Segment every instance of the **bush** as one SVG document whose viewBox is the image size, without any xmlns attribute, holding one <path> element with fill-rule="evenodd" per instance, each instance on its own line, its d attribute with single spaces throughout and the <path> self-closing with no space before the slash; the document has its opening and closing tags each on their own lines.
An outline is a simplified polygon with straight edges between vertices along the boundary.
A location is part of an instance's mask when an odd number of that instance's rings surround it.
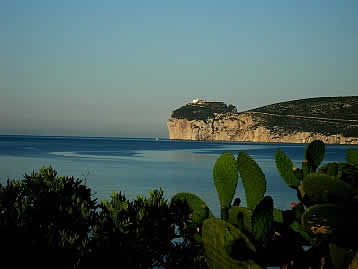
<svg viewBox="0 0 358 269">
<path fill-rule="evenodd" d="M 61 268 L 68 267 L 78 263 L 80 258 L 86 251 L 88 240 L 88 235 L 95 223 L 97 217 L 96 208 L 96 200 L 92 198 L 91 190 L 78 179 L 71 177 L 58 177 L 57 172 L 51 168 L 42 168 L 38 173 L 34 172 L 30 175 L 25 175 L 25 179 L 21 181 L 8 181 L 5 187 L 0 185 L 0 234 L 3 257 L 16 268 L 23 264 L 28 266 L 52 268 L 56 267 Z"/>
</svg>

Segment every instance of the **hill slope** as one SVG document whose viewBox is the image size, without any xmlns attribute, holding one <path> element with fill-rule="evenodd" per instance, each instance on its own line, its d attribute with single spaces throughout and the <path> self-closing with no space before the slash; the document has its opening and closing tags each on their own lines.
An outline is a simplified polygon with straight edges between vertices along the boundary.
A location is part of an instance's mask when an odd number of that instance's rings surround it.
<svg viewBox="0 0 358 269">
<path fill-rule="evenodd" d="M 169 119 L 168 124 L 169 138 L 174 139 L 205 140 L 243 141 L 260 142 L 275 142 L 306 143 L 316 139 L 320 139 L 327 143 L 348 144 L 358 144 L 358 96 L 351 96 L 349 97 L 325 97 L 304 99 L 291 101 L 268 105 L 243 112 L 237 113 L 235 107 L 231 105 L 227 106 L 225 104 L 217 102 L 204 102 L 200 104 L 188 104 L 174 111 Z"/>
</svg>

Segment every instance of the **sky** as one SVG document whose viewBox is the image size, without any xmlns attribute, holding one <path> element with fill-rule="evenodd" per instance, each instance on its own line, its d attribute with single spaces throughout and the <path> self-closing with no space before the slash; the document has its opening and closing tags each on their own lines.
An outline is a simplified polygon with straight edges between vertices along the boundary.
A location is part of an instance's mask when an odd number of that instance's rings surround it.
<svg viewBox="0 0 358 269">
<path fill-rule="evenodd" d="M 167 121 L 172 111 L 196 98 L 233 104 L 241 111 L 278 102 L 320 96 L 347 96 L 358 95 L 358 0 L 301 0 L 249 1 L 231 0 L 221 1 L 201 0 L 181 1 L 61 0 L 0 0 L 0 134 L 50 135 L 136 137 L 168 137 Z"/>
</svg>

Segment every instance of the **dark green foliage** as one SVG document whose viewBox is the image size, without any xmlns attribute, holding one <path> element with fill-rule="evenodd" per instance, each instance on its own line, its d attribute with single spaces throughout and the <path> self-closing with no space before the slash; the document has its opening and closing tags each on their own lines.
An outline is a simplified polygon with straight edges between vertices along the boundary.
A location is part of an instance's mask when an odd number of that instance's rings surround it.
<svg viewBox="0 0 358 269">
<path fill-rule="evenodd" d="M 305 209 L 302 203 L 299 203 L 295 205 L 292 209 L 293 213 L 294 212 L 296 220 L 300 220 L 302 216 L 303 212 L 304 214 Z"/>
<path fill-rule="evenodd" d="M 356 228 L 358 224 L 356 212 L 353 208 L 340 206 L 335 204 L 319 204 L 308 208 L 305 212 L 302 217 L 302 223 L 306 230 L 310 231 L 314 236 L 319 236 L 331 241 L 331 242 L 335 242 L 341 246 L 352 246 L 352 244 L 356 246 L 357 235 Z"/>
<path fill-rule="evenodd" d="M 229 216 L 227 221 L 232 224 L 235 225 L 242 231 L 250 233 L 252 232 L 251 223 L 251 218 L 252 212 L 248 209 L 244 207 L 234 206 L 232 206 L 229 210 Z"/>
<path fill-rule="evenodd" d="M 348 184 L 356 188 L 358 188 L 358 167 L 356 166 L 354 166 L 348 163 L 340 163 L 338 167 L 338 172 L 337 177 L 339 178 Z"/>
<path fill-rule="evenodd" d="M 191 211 L 191 213 L 198 210 L 199 211 L 201 211 L 203 207 L 208 209 L 209 218 L 210 217 L 214 216 L 206 204 L 201 198 L 194 194 L 186 192 L 181 192 L 183 193 L 178 193 L 174 195 L 171 199 L 171 201 L 175 201 L 179 200 L 184 201 L 187 203 Z"/>
<path fill-rule="evenodd" d="M 358 269 L 358 251 L 357 251 L 350 265 L 349 269 Z"/>
<path fill-rule="evenodd" d="M 297 233 L 305 240 L 302 244 L 302 245 L 309 246 L 312 244 L 313 240 L 310 234 L 306 232 L 302 226 L 298 221 L 294 221 L 289 225 L 291 229 Z"/>
<path fill-rule="evenodd" d="M 214 113 L 236 113 L 237 111 L 235 106 L 231 105 L 227 106 L 227 105 L 221 102 L 205 102 L 207 103 L 199 104 L 188 104 L 177 109 L 172 112 L 172 117 L 175 118 L 179 119 L 196 120 L 206 120 L 214 117 Z"/>
<path fill-rule="evenodd" d="M 256 207 L 252 214 L 251 219 L 252 228 L 252 232 L 255 238 L 255 240 L 261 244 L 265 245 L 267 241 L 271 231 L 271 226 L 273 219 L 273 201 L 271 197 L 270 196 L 266 196 Z"/>
<path fill-rule="evenodd" d="M 305 152 L 305 160 L 307 160 L 311 170 L 309 171 L 314 172 L 315 172 L 317 168 L 318 168 L 324 157 L 325 151 L 325 146 L 323 142 L 319 140 L 315 140 L 308 144 L 308 145 Z"/>
<path fill-rule="evenodd" d="M 329 163 L 319 168 L 318 173 L 322 173 L 326 174 L 330 176 L 337 176 L 338 172 L 338 163 L 334 162 L 330 163 Z"/>
<path fill-rule="evenodd" d="M 321 203 L 332 202 L 330 203 L 338 202 L 347 201 L 351 200 L 354 195 L 356 191 L 348 184 L 341 180 L 336 178 L 337 177 L 330 176 L 323 174 L 311 174 L 304 178 L 303 183 L 303 190 L 310 200 L 316 203 Z"/>
<path fill-rule="evenodd" d="M 194 211 L 193 211 L 191 219 L 194 224 L 200 225 L 204 222 L 203 221 L 209 217 L 209 211 L 208 207 L 205 206 L 207 205 L 203 205 L 201 208 Z"/>
<path fill-rule="evenodd" d="M 179 253 L 171 253 L 180 246 L 173 244 L 172 240 L 181 236 L 175 228 L 177 219 L 185 220 L 185 216 L 178 217 L 176 214 L 179 212 L 177 208 L 173 208 L 163 197 L 163 193 L 160 189 L 150 192 L 150 198 L 140 197 L 133 201 L 128 201 L 122 193 L 117 193 L 113 194 L 110 201 L 104 201 L 99 205 L 101 209 L 97 223 L 94 230 L 94 236 L 92 240 L 93 250 L 90 259 L 91 263 L 99 262 L 98 266 L 103 266 L 104 261 L 108 266 L 120 260 L 123 267 L 130 268 L 151 268 L 154 266 L 165 266 L 168 258 L 172 264 L 171 255 L 177 257 Z M 192 250 L 195 259 L 199 259 L 200 252 L 194 245 L 192 241 L 185 239 L 181 246 L 186 246 Z M 184 209 L 180 212 L 187 214 L 188 210 Z M 178 227 L 184 227 L 178 224 Z M 182 250 L 184 254 L 187 251 Z"/>
<path fill-rule="evenodd" d="M 232 153 L 224 153 L 216 160 L 213 171 L 213 176 L 214 182 L 218 195 L 221 207 L 229 208 L 235 193 L 238 181 L 238 170 L 237 166 L 236 161 Z"/>
<path fill-rule="evenodd" d="M 300 182 L 298 177 L 296 177 L 294 170 L 293 162 L 285 155 L 285 153 L 280 150 L 278 150 L 275 155 L 275 163 L 280 175 L 287 185 L 294 188 L 297 188 Z"/>
<path fill-rule="evenodd" d="M 30 175 L 25 175 L 24 181 L 8 181 L 7 186 L 0 186 L 0 236 L 2 246 L 6 246 L 2 252 L 3 257 L 11 262 L 12 267 L 19 267 L 23 261 L 27 266 L 41 268 L 55 267 L 62 268 L 78 263 L 87 250 L 88 240 L 88 234 L 96 222 L 96 200 L 92 198 L 91 190 L 78 179 L 71 177 L 59 177 L 54 169 L 44 167 L 38 172 L 34 172 Z M 11 260 L 15 252 L 18 258 Z M 3 259 L 2 263 L 7 263 Z"/>
<path fill-rule="evenodd" d="M 283 214 L 282 210 L 274 208 L 273 211 L 273 221 L 277 222 L 278 223 L 283 223 L 284 221 Z"/>
<path fill-rule="evenodd" d="M 358 119 L 358 96 L 351 96 L 349 97 L 324 97 L 304 99 L 274 104 L 254 109 L 249 111 L 264 113 L 252 113 L 251 116 L 263 126 L 268 129 L 281 135 L 283 133 L 307 132 L 318 133 L 325 135 L 341 134 L 346 137 L 358 137 L 358 127 L 345 119 L 351 120 Z M 300 117 L 291 117 L 295 115 Z"/>
<path fill-rule="evenodd" d="M 307 160 L 304 160 L 302 163 L 302 170 L 303 176 L 305 176 L 311 173 L 311 169 L 310 165 Z"/>
<path fill-rule="evenodd" d="M 263 198 L 266 191 L 266 181 L 265 176 L 260 168 L 257 164 L 247 153 L 241 152 L 238 156 L 237 160 L 239 172 L 242 179 L 246 197 L 247 207 L 253 210 L 256 206 Z"/>
<path fill-rule="evenodd" d="M 358 150 L 356 149 L 351 149 L 353 148 L 349 149 L 348 149 L 346 153 L 346 161 L 351 164 L 357 167 L 358 167 Z"/>
<path fill-rule="evenodd" d="M 319 168 L 319 173 L 324 173 L 331 176 L 334 176 L 353 186 L 354 187 L 358 187 L 358 167 L 355 166 L 349 163 L 339 162 L 341 163 L 333 162 L 325 165 Z"/>
<path fill-rule="evenodd" d="M 262 268 L 254 263 L 249 257 L 253 256 L 256 250 L 254 246 L 246 236 L 238 229 L 234 226 L 222 220 L 215 218 L 211 218 L 204 221 L 202 233 L 204 246 L 208 263 L 210 268 Z"/>
<path fill-rule="evenodd" d="M 352 261 L 354 257 L 355 253 L 352 249 L 341 248 L 335 244 L 331 243 L 330 245 L 329 243 L 329 255 L 331 264 L 333 269 L 348 268 L 349 265 Z"/>
</svg>

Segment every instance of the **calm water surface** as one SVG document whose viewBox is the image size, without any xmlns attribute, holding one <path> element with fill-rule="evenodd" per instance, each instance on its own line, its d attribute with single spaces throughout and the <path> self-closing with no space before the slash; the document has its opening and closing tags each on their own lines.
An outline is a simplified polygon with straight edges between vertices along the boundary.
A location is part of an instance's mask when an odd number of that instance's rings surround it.
<svg viewBox="0 0 358 269">
<path fill-rule="evenodd" d="M 241 151 L 248 152 L 257 162 L 265 173 L 267 184 L 267 195 L 273 196 L 275 207 L 284 209 L 289 208 L 291 202 L 297 200 L 296 192 L 285 185 L 279 176 L 274 163 L 274 154 L 278 148 L 284 151 L 294 162 L 296 166 L 300 167 L 306 145 L 288 144 L 234 143 L 189 141 L 176 141 L 164 139 L 104 138 L 72 137 L 4 136 L 0 136 L 0 183 L 4 184 L 8 178 L 15 179 L 21 179 L 25 173 L 30 173 L 34 170 L 38 170 L 42 166 L 51 166 L 57 170 L 59 175 L 64 175 L 85 178 L 87 183 L 99 200 L 108 199 L 113 191 L 123 191 L 128 198 L 132 199 L 141 194 L 147 195 L 149 190 L 161 187 L 164 191 L 165 197 L 169 200 L 176 192 L 192 192 L 197 194 L 206 202 L 215 215 L 219 215 L 219 204 L 212 178 L 212 171 L 215 161 L 221 153 L 230 151 L 236 155 Z M 358 148 L 357 146 L 327 145 L 324 162 L 344 160 L 346 149 L 350 147 Z M 243 186 L 239 184 L 236 195 L 242 199 L 245 205 Z"/>
</svg>

